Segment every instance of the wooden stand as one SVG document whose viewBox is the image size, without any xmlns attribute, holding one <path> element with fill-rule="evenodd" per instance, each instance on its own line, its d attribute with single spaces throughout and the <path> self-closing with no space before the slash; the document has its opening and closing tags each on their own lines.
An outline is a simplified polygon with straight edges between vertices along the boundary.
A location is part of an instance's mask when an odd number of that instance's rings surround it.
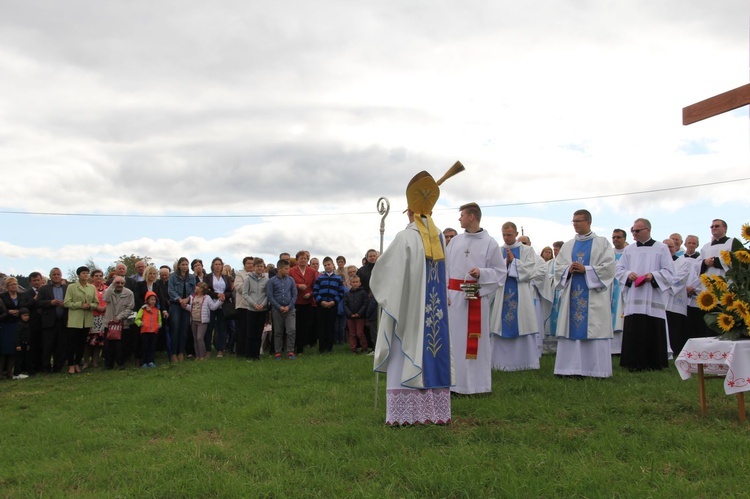
<svg viewBox="0 0 750 499">
<path fill-rule="evenodd" d="M 702 363 L 697 365 L 698 370 L 699 386 L 699 395 L 702 414 L 705 417 L 707 409 L 707 405 L 705 387 L 705 380 L 708 379 L 723 379 L 723 376 L 710 376 L 707 379 L 704 374 L 704 367 Z M 746 413 L 744 399 L 744 392 L 739 392 L 736 394 L 738 405 L 738 415 L 740 423 L 744 423 L 746 419 Z"/>
</svg>

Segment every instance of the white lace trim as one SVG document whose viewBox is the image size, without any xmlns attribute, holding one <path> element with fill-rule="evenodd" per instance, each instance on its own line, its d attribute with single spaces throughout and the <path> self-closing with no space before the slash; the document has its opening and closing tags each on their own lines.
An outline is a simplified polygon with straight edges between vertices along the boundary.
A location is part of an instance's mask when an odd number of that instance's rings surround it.
<svg viewBox="0 0 750 499">
<path fill-rule="evenodd" d="M 438 424 L 448 424 L 451 418 L 450 399 L 450 388 L 430 389 L 425 390 L 409 389 L 388 389 L 386 393 L 386 423 L 390 425 L 425 424 L 431 423 Z"/>
</svg>

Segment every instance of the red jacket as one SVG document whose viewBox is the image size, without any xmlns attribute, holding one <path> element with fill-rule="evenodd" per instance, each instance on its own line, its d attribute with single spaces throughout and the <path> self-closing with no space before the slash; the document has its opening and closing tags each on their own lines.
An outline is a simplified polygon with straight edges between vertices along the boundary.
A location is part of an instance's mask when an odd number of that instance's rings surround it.
<svg viewBox="0 0 750 499">
<path fill-rule="evenodd" d="M 293 278 L 297 287 L 297 298 L 295 302 L 296 305 L 307 305 L 314 304 L 313 289 L 317 276 L 317 272 L 310 266 L 307 267 L 304 277 L 299 266 L 293 266 L 289 272 L 289 276 Z M 299 286 L 304 284 L 308 287 L 303 291 L 299 289 Z M 306 299 L 302 297 L 310 293 L 310 297 Z"/>
</svg>

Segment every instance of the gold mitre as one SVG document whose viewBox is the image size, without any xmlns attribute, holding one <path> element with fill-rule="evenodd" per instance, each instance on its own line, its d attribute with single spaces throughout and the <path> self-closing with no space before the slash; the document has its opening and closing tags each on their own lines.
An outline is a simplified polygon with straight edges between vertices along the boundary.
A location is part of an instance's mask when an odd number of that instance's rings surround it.
<svg viewBox="0 0 750 499">
<path fill-rule="evenodd" d="M 439 197 L 440 193 L 439 187 L 444 181 L 460 172 L 466 170 L 459 160 L 436 182 L 433 178 L 427 171 L 421 171 L 412 178 L 407 186 L 406 193 L 407 203 L 408 209 L 417 214 L 430 215 Z"/>
<path fill-rule="evenodd" d="M 414 221 L 423 241 L 426 257 L 432 260 L 444 260 L 443 248 L 440 239 L 440 233 L 430 216 L 440 194 L 439 187 L 444 181 L 465 169 L 459 160 L 436 182 L 428 172 L 422 171 L 415 175 L 408 184 L 406 191 L 408 209 L 415 214 Z"/>
</svg>

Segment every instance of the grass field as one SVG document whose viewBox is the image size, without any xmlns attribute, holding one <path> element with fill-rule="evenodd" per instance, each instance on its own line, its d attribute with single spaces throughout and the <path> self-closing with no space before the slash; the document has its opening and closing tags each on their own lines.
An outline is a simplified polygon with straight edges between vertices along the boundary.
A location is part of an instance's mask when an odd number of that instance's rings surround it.
<svg viewBox="0 0 750 499">
<path fill-rule="evenodd" d="M 616 367 L 612 379 L 556 379 L 552 374 L 554 356 L 544 356 L 540 372 L 494 373 L 492 395 L 453 398 L 451 425 L 395 428 L 384 426 L 384 379 L 381 375 L 379 408 L 375 411 L 372 357 L 351 355 L 340 346 L 331 354 L 308 353 L 294 361 L 265 359 L 254 363 L 228 358 L 170 366 L 163 361 L 156 370 L 88 371 L 81 375 L 50 375 L 0 383 L 1 456 L 0 495 L 7 497 L 652 497 L 747 497 L 750 452 L 748 424 L 738 424 L 735 398 L 724 395 L 721 382 L 708 383 L 709 412 L 705 419 L 700 416 L 696 378 L 683 382 L 674 368 L 657 373 L 628 373 Z"/>
</svg>

